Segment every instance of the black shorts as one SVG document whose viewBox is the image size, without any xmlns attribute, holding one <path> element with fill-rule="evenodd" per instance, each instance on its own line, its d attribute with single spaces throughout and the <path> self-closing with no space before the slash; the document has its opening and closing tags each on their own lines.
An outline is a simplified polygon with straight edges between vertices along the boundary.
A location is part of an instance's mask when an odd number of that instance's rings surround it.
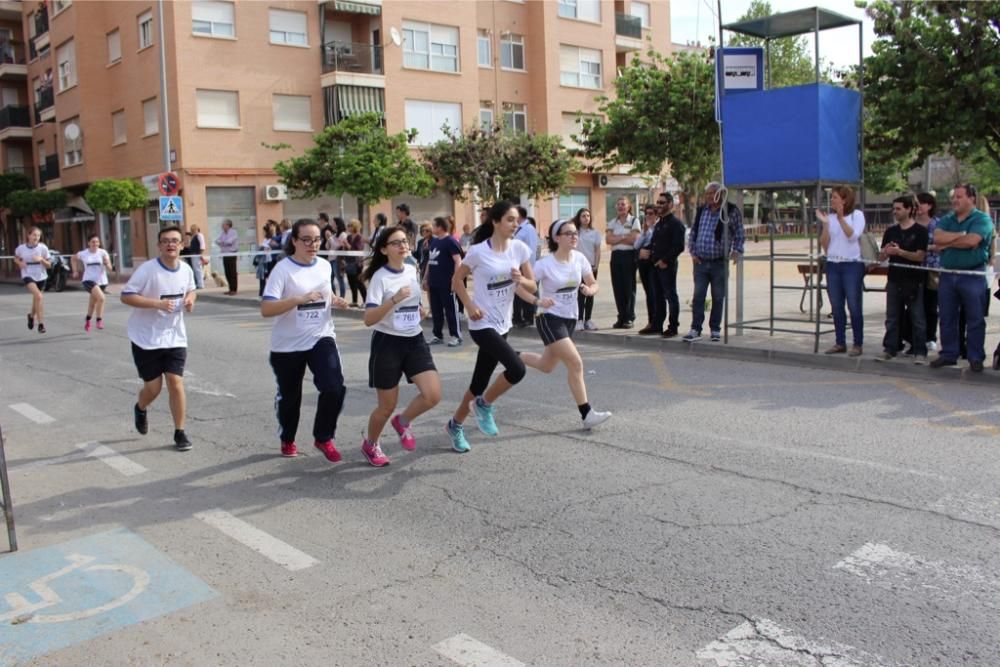
<svg viewBox="0 0 1000 667">
<path fill-rule="evenodd" d="M 47 278 L 39 281 L 29 277 L 23 277 L 22 280 L 23 284 L 26 285 L 33 283 L 37 285 L 40 291 L 44 291 L 46 286 Z"/>
<path fill-rule="evenodd" d="M 92 281 L 83 281 L 82 286 L 87 293 L 91 293 L 95 287 L 99 287 L 103 293 L 107 291 L 107 285 L 99 285 Z"/>
<path fill-rule="evenodd" d="M 375 330 L 372 334 L 369 362 L 369 387 L 388 390 L 398 386 L 401 376 L 405 374 L 407 381 L 411 383 L 414 376 L 427 371 L 437 371 L 427 342 L 422 334 L 409 337 L 396 336 Z"/>
<path fill-rule="evenodd" d="M 572 338 L 577 322 L 575 319 L 564 318 L 548 314 L 543 314 L 537 318 L 536 324 L 536 328 L 542 341 L 547 346 L 559 340 L 567 338 Z"/>
<path fill-rule="evenodd" d="M 134 362 L 140 377 L 145 383 L 156 379 L 167 373 L 183 376 L 186 359 L 187 347 L 149 349 L 145 350 L 132 342 L 131 346 Z"/>
</svg>

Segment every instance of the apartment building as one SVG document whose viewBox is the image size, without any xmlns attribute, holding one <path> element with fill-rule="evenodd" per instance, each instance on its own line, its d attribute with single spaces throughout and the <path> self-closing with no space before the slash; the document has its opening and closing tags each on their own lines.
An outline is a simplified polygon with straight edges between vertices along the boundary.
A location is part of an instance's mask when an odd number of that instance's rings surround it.
<svg viewBox="0 0 1000 667">
<path fill-rule="evenodd" d="M 223 219 L 234 220 L 244 248 L 250 249 L 264 220 L 315 214 L 319 209 L 352 218 L 357 208 L 353 199 L 294 200 L 277 187 L 273 163 L 309 148 L 316 131 L 356 112 L 381 112 L 388 132 L 417 128 L 414 150 L 441 138 L 441 127 L 501 122 L 513 132 L 575 133 L 576 112 L 596 113 L 596 96 L 612 89 L 616 69 L 649 40 L 662 53 L 670 50 L 669 5 L 665 0 L 327 0 L 206 0 L 163 2 L 163 47 L 166 63 L 166 120 L 161 116 L 159 3 L 154 0 L 20 2 L 0 2 L 0 53 L 3 45 L 4 6 L 20 5 L 22 34 L 28 36 L 20 88 L 7 93 L 4 64 L 0 64 L 4 100 L 17 109 L 30 102 L 27 122 L 16 127 L 15 150 L 7 150 L 0 108 L 0 165 L 30 170 L 39 187 L 69 191 L 69 207 L 42 221 L 46 237 L 63 250 L 78 250 L 88 232 L 98 230 L 109 246 L 120 242 L 125 269 L 155 254 L 155 232 L 159 227 L 155 177 L 165 170 L 163 129 L 169 128 L 169 167 L 180 176 L 186 225 L 198 224 L 209 240 L 216 238 Z M 587 205 L 601 223 L 618 195 L 645 196 L 646 183 L 625 174 L 578 173 L 571 188 L 557 200 L 529 203 L 540 225 Z M 141 179 L 149 188 L 150 206 L 123 215 L 119 233 L 111 220 L 90 210 L 82 196 L 90 182 L 108 177 Z M 452 212 L 460 221 L 473 220 L 472 207 L 439 194 L 423 199 L 407 197 L 417 219 Z M 385 202 L 374 210 L 389 212 L 395 202 Z"/>
</svg>

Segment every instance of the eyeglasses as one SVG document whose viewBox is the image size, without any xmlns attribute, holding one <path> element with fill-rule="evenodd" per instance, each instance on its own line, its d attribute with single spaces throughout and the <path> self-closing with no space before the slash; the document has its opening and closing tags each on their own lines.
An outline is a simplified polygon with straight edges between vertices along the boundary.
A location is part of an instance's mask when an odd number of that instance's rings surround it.
<svg viewBox="0 0 1000 667">
<path fill-rule="evenodd" d="M 321 237 L 299 237 L 296 239 L 307 245 L 315 245 L 320 244 L 322 240 Z"/>
<path fill-rule="evenodd" d="M 400 247 L 409 246 L 408 240 L 404 239 L 395 239 L 397 240 L 388 241 L 385 245 L 390 245 L 398 248 Z"/>
<path fill-rule="evenodd" d="M 166 246 L 178 246 L 182 244 L 182 239 L 160 239 L 159 243 L 160 243 Z"/>
<path fill-rule="evenodd" d="M 574 231 L 575 232 L 561 232 L 556 236 L 563 236 L 571 238 L 575 238 L 579 237 L 579 233 Z"/>
</svg>

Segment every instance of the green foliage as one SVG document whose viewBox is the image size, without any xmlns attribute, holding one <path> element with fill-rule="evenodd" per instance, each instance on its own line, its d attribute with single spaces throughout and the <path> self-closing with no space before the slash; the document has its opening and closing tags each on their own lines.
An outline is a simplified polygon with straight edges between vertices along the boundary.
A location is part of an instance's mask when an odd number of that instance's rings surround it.
<svg viewBox="0 0 1000 667">
<path fill-rule="evenodd" d="M 29 190 L 34 186 L 29 178 L 23 173 L 4 173 L 0 175 L 0 208 L 7 208 L 9 205 L 9 195 L 15 191 L 24 190 Z"/>
<path fill-rule="evenodd" d="M 669 59 L 650 49 L 647 63 L 635 57 L 616 79 L 614 98 L 599 97 L 600 111 L 608 120 L 585 118 L 579 140 L 587 157 L 596 160 L 601 169 L 621 165 L 630 165 L 632 174 L 660 174 L 668 161 L 672 174 L 690 196 L 719 173 L 719 131 L 714 115 L 714 66 L 709 56 L 680 52 Z"/>
<path fill-rule="evenodd" d="M 968 173 L 963 175 L 962 180 L 975 184 L 981 193 L 989 195 L 1000 194 L 1000 166 L 984 149 L 980 149 L 966 159 L 964 165 Z"/>
<path fill-rule="evenodd" d="M 491 200 L 498 194 L 501 199 L 526 195 L 531 198 L 556 196 L 572 182 L 572 172 L 579 169 L 578 163 L 562 145 L 562 138 L 554 135 L 508 132 L 498 126 L 486 129 L 476 126 L 463 133 L 446 128 L 446 138 L 426 148 L 423 153 L 423 160 L 428 170 L 448 193 L 461 201 L 466 201 L 477 192 L 480 198 Z"/>
<path fill-rule="evenodd" d="M 929 2 L 910 0 L 875 0 L 866 4 L 877 38 L 872 46 L 873 55 L 866 60 L 865 93 L 874 131 L 868 143 L 877 154 L 899 158 L 911 156 L 910 165 L 917 165 L 932 153 L 949 152 L 959 157 L 967 157 L 981 151 L 1000 166 L 1000 22 L 1000 0 Z"/>
<path fill-rule="evenodd" d="M 404 193 L 424 197 L 434 188 L 434 181 L 422 166 L 410 155 L 408 144 L 413 135 L 406 132 L 388 135 L 381 123 L 381 117 L 375 113 L 365 113 L 346 118 L 338 123 L 327 127 L 315 137 L 315 144 L 302 155 L 275 164 L 274 168 L 283 183 L 293 190 L 308 198 L 314 198 L 326 194 L 338 197 L 346 194 L 356 197 L 360 208 Z"/>
<path fill-rule="evenodd" d="M 8 205 L 14 215 L 45 214 L 64 207 L 68 196 L 66 191 L 62 190 L 19 190 L 10 193 L 7 198 Z"/>
<path fill-rule="evenodd" d="M 91 184 L 84 194 L 84 198 L 94 211 L 111 214 L 145 208 L 149 199 L 148 191 L 141 183 L 128 179 L 109 179 L 97 180 Z"/>
<path fill-rule="evenodd" d="M 810 54 L 808 42 L 803 36 L 770 40 L 771 88 L 778 88 L 816 82 L 816 73 Z M 749 8 L 738 20 L 743 21 L 771 16 L 774 13 L 768 0 L 753 0 Z M 765 47 L 765 39 L 745 35 L 734 35 L 728 42 L 727 46 L 746 47 Z M 765 58 L 765 81 L 767 81 L 767 62 Z M 823 79 L 824 73 L 821 68 L 820 75 Z"/>
</svg>

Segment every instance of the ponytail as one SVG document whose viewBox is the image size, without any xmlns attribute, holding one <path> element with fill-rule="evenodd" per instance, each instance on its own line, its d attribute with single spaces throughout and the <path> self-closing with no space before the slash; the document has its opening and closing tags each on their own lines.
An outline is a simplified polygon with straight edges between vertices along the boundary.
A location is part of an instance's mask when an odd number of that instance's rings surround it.
<svg viewBox="0 0 1000 667">
<path fill-rule="evenodd" d="M 472 244 L 478 244 L 490 238 L 494 232 L 494 223 L 501 220 L 508 211 L 516 206 L 512 203 L 504 199 L 493 204 L 487 211 L 487 220 L 474 230 Z"/>
</svg>

